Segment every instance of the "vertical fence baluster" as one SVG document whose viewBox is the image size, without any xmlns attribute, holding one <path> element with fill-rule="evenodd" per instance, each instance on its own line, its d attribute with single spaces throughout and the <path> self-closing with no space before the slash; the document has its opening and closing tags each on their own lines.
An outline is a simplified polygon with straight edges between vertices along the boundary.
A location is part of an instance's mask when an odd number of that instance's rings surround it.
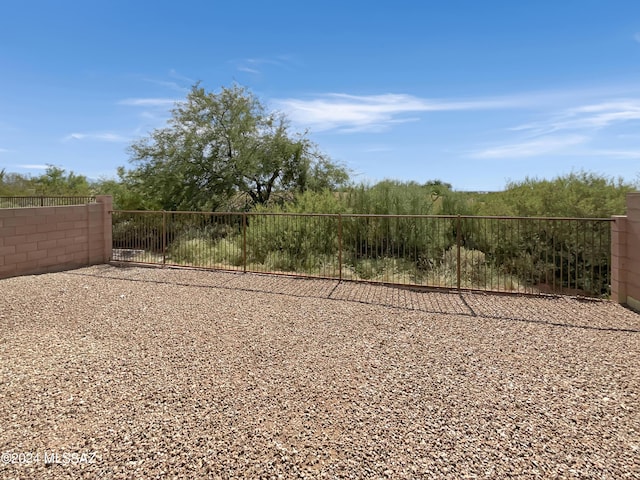
<svg viewBox="0 0 640 480">
<path fill-rule="evenodd" d="M 457 289 L 460 290 L 461 286 L 461 229 L 460 231 L 461 225 L 461 216 L 457 214 L 456 223 L 456 238 L 457 256 L 457 260 L 456 262 L 457 266 L 456 270 L 457 284 Z"/>
<path fill-rule="evenodd" d="M 339 277 L 339 281 L 342 281 L 343 269 L 343 242 L 342 219 L 342 215 L 338 212 L 338 257 Z"/>
<path fill-rule="evenodd" d="M 242 251 L 243 263 L 243 272 L 246 273 L 247 271 L 247 213 L 243 211 L 242 217 L 243 239 Z"/>
<path fill-rule="evenodd" d="M 597 293 L 600 294 L 600 292 L 596 292 L 595 287 L 594 269 L 595 255 L 595 246 L 594 242 L 595 228 L 598 224 L 594 222 L 588 230 L 591 232 L 591 241 L 589 242 L 590 248 L 589 263 L 590 261 L 590 277 L 589 279 L 590 293 L 593 294 Z M 588 243 L 585 237 L 585 246 Z M 585 229 L 585 236 L 587 235 L 587 229 Z"/>
<path fill-rule="evenodd" d="M 162 265 L 166 267 L 166 247 L 167 249 L 166 240 L 167 231 L 166 226 L 166 211 L 163 210 L 162 213 Z"/>
</svg>

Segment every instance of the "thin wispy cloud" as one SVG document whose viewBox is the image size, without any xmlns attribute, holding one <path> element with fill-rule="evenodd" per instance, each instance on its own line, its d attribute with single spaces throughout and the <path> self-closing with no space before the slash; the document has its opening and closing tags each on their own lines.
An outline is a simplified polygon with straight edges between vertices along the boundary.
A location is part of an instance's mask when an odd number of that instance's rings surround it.
<svg viewBox="0 0 640 480">
<path fill-rule="evenodd" d="M 637 119 L 640 109 L 640 87 L 634 84 L 616 84 L 596 87 L 515 92 L 510 94 L 483 97 L 435 98 L 418 97 L 413 95 L 388 93 L 377 95 L 362 96 L 339 93 L 320 94 L 312 98 L 293 98 L 275 99 L 273 103 L 300 124 L 323 130 L 361 128 L 369 125 L 388 125 L 392 119 L 402 118 L 409 113 L 443 112 L 448 111 L 515 110 L 535 112 L 547 119 L 512 128 L 515 130 L 539 130 L 533 134 L 550 133 L 568 128 L 604 127 L 617 122 Z"/>
<path fill-rule="evenodd" d="M 241 65 L 242 66 L 238 66 L 238 70 L 242 72 L 253 74 L 259 74 L 261 73 L 260 70 L 253 68 L 251 68 L 247 66 Z"/>
<path fill-rule="evenodd" d="M 365 148 L 364 149 L 365 152 L 373 153 L 376 152 L 389 152 L 394 150 L 391 146 L 385 145 L 372 145 Z"/>
<path fill-rule="evenodd" d="M 348 131 L 377 131 L 395 123 L 420 120 L 415 113 L 428 112 L 512 108 L 522 103 L 519 99 L 474 99 L 452 100 L 425 99 L 405 94 L 388 94 L 361 96 L 337 93 L 322 95 L 313 99 L 277 99 L 272 102 L 278 109 L 283 111 L 294 123 L 320 131 L 331 130 Z M 407 118 L 406 114 L 415 114 Z"/>
<path fill-rule="evenodd" d="M 169 70 L 169 76 L 174 79 L 178 81 L 183 85 L 188 85 L 189 87 L 193 85 L 198 81 L 196 80 L 181 74 L 174 69 Z"/>
<path fill-rule="evenodd" d="M 562 112 L 550 114 L 548 119 L 514 127 L 510 130 L 528 132 L 534 135 L 538 135 L 570 130 L 596 130 L 606 128 L 617 124 L 636 120 L 640 120 L 640 99 L 628 99 L 624 100 L 605 100 L 599 103 L 589 104 L 568 108 Z"/>
<path fill-rule="evenodd" d="M 50 167 L 48 166 L 50 165 L 42 164 L 17 164 L 19 165 L 15 165 L 15 167 L 23 169 L 40 170 L 45 170 Z"/>
<path fill-rule="evenodd" d="M 160 78 L 153 76 L 142 75 L 138 74 L 132 75 L 135 79 L 167 89 L 178 92 L 182 95 L 189 91 L 190 87 L 197 83 L 197 81 L 179 73 L 174 69 L 170 69 L 168 74 Z"/>
<path fill-rule="evenodd" d="M 240 71 L 256 75 L 262 74 L 264 67 L 290 68 L 292 61 L 292 57 L 289 55 L 280 55 L 275 57 L 255 58 L 246 58 L 232 62 L 236 64 L 236 68 Z"/>
<path fill-rule="evenodd" d="M 139 117 L 151 123 L 160 123 L 167 120 L 170 116 L 168 112 L 157 113 L 150 111 L 143 111 L 139 113 Z"/>
<path fill-rule="evenodd" d="M 623 101 L 607 102 L 599 104 L 589 105 L 578 107 L 568 112 L 575 117 L 575 122 L 567 124 L 570 128 L 573 125 L 598 128 L 606 127 L 612 124 L 634 120 L 640 120 L 640 99 Z"/>
<path fill-rule="evenodd" d="M 640 43 L 640 32 L 638 32 L 633 35 L 633 39 L 637 42 Z"/>
<path fill-rule="evenodd" d="M 104 133 L 81 133 L 75 132 L 66 136 L 62 139 L 64 142 L 78 140 L 88 140 L 95 141 L 114 142 L 114 143 L 121 142 L 128 142 L 131 138 L 118 134 L 106 132 Z"/>
<path fill-rule="evenodd" d="M 582 152 L 579 154 L 584 155 L 600 157 L 612 159 L 640 159 L 640 148 L 636 150 L 600 150 L 596 149 L 585 152 Z"/>
<path fill-rule="evenodd" d="M 576 155 L 617 159 L 633 159 L 640 158 L 640 149 L 636 150 L 634 145 L 626 145 L 620 149 L 620 143 L 625 136 L 627 142 L 635 140 L 632 135 L 617 133 L 621 129 L 640 128 L 640 94 L 631 91 L 625 96 L 618 96 L 619 91 L 615 90 L 613 95 L 602 92 L 598 97 L 587 95 L 583 98 L 571 97 L 563 104 L 552 107 L 546 106 L 535 114 L 538 120 L 508 128 L 503 140 L 492 147 L 479 149 L 470 156 L 474 158 L 518 158 L 548 155 Z M 515 135 L 519 138 L 509 139 Z"/>
<path fill-rule="evenodd" d="M 178 83 L 174 81 L 160 80 L 149 78 L 144 78 L 143 80 L 150 83 L 176 91 L 181 92 L 188 92 L 189 88 Z"/>
<path fill-rule="evenodd" d="M 533 140 L 492 147 L 471 154 L 469 157 L 483 159 L 505 159 L 533 157 L 543 155 L 563 153 L 567 148 L 586 143 L 589 139 L 588 137 L 579 135 L 571 135 L 567 136 L 547 136 Z"/>
<path fill-rule="evenodd" d="M 129 106 L 152 107 L 167 107 L 175 105 L 179 100 L 172 98 L 127 98 L 129 99 L 124 99 L 118 102 L 118 104 L 123 105 Z"/>
</svg>

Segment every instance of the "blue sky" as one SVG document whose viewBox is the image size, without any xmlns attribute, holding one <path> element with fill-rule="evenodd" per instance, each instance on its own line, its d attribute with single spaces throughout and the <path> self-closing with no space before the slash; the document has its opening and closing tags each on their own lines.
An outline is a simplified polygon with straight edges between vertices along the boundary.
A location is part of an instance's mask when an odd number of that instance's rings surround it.
<svg viewBox="0 0 640 480">
<path fill-rule="evenodd" d="M 237 83 L 250 89 L 271 109 L 286 113 L 294 131 L 307 131 L 323 152 L 355 171 L 355 179 L 372 182 L 386 178 L 423 182 L 434 178 L 449 182 L 458 190 L 496 190 L 525 177 L 549 178 L 581 169 L 634 182 L 640 179 L 640 0 L 472 0 L 371 2 L 359 1 L 156 1 L 112 0 L 5 1 L 0 16 L 0 169 L 37 175 L 47 163 L 93 178 L 114 176 L 117 165 L 129 166 L 127 145 L 165 124 L 174 102 L 183 99 L 195 81 L 212 91 Z"/>
</svg>

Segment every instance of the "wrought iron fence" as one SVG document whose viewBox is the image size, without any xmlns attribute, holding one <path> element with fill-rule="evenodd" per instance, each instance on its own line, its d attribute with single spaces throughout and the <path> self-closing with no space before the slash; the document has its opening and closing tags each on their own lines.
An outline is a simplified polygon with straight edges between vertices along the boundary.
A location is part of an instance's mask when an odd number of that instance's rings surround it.
<svg viewBox="0 0 640 480">
<path fill-rule="evenodd" d="M 526 293 L 558 293 L 606 297 L 609 291 L 610 275 L 610 219 L 447 216 L 304 214 L 113 211 L 113 260 L 120 261 L 331 278 L 428 287 Z"/>
<path fill-rule="evenodd" d="M 0 196 L 0 208 L 15 208 L 38 207 L 60 206 L 81 205 L 97 202 L 96 201 L 95 197 L 91 196 Z"/>
</svg>

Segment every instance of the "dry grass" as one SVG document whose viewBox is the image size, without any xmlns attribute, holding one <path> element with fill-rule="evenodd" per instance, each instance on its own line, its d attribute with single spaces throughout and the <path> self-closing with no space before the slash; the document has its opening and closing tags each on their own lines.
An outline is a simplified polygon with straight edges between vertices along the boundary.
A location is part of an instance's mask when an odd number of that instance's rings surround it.
<svg viewBox="0 0 640 480">
<path fill-rule="evenodd" d="M 98 266 L 69 272 L 0 280 L 0 450 L 3 460 L 22 459 L 24 464 L 0 463 L 1 478 L 489 478 L 639 478 L 640 395 L 640 316 L 611 303 L 572 299 L 419 292 L 370 285 L 258 275 L 184 270 Z M 30 462 L 18 453 L 32 453 Z"/>
</svg>

